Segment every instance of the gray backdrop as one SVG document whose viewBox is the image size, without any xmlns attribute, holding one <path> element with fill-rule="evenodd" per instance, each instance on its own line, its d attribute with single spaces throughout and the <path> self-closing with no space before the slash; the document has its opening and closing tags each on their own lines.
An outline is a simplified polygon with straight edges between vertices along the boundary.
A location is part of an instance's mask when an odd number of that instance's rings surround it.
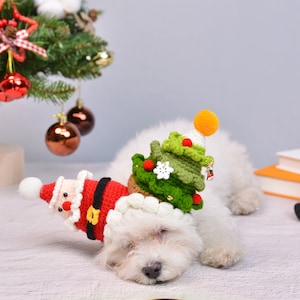
<svg viewBox="0 0 300 300">
<path fill-rule="evenodd" d="M 120 147 L 138 131 L 163 120 L 170 120 L 180 117 L 191 119 L 197 111 L 205 108 L 215 111 L 219 116 L 222 128 L 230 131 L 233 138 L 247 145 L 252 160 L 256 168 L 277 162 L 276 151 L 299 147 L 300 49 L 300 0 L 154 0 L 150 1 L 132 0 L 121 1 L 117 0 L 103 1 L 87 1 L 90 8 L 103 9 L 104 13 L 95 24 L 99 35 L 109 42 L 109 49 L 115 52 L 115 61 L 111 66 L 103 70 L 103 76 L 95 80 L 82 82 L 82 97 L 85 102 L 85 106 L 93 111 L 96 117 L 95 129 L 88 135 L 82 137 L 81 144 L 77 151 L 69 157 L 55 156 L 48 151 L 44 142 L 44 137 L 47 130 L 56 120 L 50 117 L 60 111 L 60 107 L 44 103 L 38 103 L 31 99 L 23 99 L 0 104 L 0 142 L 18 144 L 24 147 L 26 161 L 81 162 L 110 161 Z M 66 111 L 75 105 L 76 95 L 65 106 Z"/>
</svg>

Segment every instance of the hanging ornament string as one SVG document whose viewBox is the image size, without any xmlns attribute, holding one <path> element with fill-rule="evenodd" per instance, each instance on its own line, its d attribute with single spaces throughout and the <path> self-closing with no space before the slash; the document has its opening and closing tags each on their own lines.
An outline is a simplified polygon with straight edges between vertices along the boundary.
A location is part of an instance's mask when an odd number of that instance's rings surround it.
<svg viewBox="0 0 300 300">
<path fill-rule="evenodd" d="M 15 71 L 15 67 L 13 58 L 13 54 L 11 49 L 8 49 L 8 56 L 6 68 L 6 73 L 11 74 L 9 73 L 14 73 Z"/>
<path fill-rule="evenodd" d="M 38 26 L 36 21 L 20 14 L 15 4 L 16 3 L 12 3 L 13 15 L 14 20 L 8 20 L 4 19 L 0 20 L 0 38 L 4 42 L 0 44 L 0 53 L 12 49 L 13 56 L 18 62 L 22 62 L 26 59 L 25 49 L 33 52 L 45 58 L 48 57 L 46 52 L 43 48 L 36 45 L 26 40 L 33 31 L 37 30 Z M 26 29 L 17 30 L 18 21 L 23 22 L 30 26 Z M 5 1 L 1 1 L 0 4 L 0 10 L 1 10 Z"/>
<path fill-rule="evenodd" d="M 81 80 L 79 77 L 77 87 L 78 95 L 78 99 L 81 99 Z"/>
<path fill-rule="evenodd" d="M 78 90 L 78 97 L 76 101 L 76 107 L 81 110 L 83 108 L 84 102 L 81 96 L 81 79 L 78 79 L 77 92 Z M 77 117 L 79 117 L 78 114 Z"/>
<path fill-rule="evenodd" d="M 60 124 L 65 124 L 67 121 L 67 117 L 65 113 L 64 112 L 64 104 L 65 103 L 61 102 L 61 109 L 60 113 L 53 115 L 52 118 L 57 118 Z"/>
</svg>

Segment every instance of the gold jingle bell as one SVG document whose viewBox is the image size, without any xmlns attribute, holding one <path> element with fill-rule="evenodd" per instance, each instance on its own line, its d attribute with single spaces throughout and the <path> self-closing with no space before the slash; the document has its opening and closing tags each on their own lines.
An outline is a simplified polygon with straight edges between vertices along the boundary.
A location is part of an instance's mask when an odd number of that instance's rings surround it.
<svg viewBox="0 0 300 300">
<path fill-rule="evenodd" d="M 113 52 L 109 51 L 105 49 L 102 51 L 98 52 L 94 58 L 93 58 L 97 65 L 101 68 L 103 68 L 109 66 L 113 61 Z"/>
</svg>

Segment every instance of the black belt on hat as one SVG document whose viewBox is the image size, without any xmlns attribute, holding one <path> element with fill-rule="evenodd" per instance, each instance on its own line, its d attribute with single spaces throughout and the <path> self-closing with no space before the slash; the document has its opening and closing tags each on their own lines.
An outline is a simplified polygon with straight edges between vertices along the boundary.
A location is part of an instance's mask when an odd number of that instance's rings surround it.
<svg viewBox="0 0 300 300">
<path fill-rule="evenodd" d="M 93 204 L 88 208 L 86 219 L 87 217 L 86 233 L 88 238 L 92 240 L 95 240 L 94 228 L 97 223 L 98 223 L 99 219 L 100 209 L 102 202 L 104 190 L 105 190 L 106 186 L 111 179 L 112 178 L 105 177 L 101 179 L 100 180 L 97 185 L 94 193 Z"/>
</svg>

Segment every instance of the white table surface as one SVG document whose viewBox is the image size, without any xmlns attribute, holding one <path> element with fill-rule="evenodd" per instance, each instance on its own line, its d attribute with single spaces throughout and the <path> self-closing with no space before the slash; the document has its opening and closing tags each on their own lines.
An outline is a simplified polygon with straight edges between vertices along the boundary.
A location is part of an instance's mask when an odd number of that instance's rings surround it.
<svg viewBox="0 0 300 300">
<path fill-rule="evenodd" d="M 153 286 L 145 286 L 130 282 L 121 281 L 112 272 L 101 269 L 94 264 L 93 260 L 100 248 L 100 241 L 89 241 L 82 232 L 71 232 L 64 227 L 63 221 L 59 216 L 49 214 L 46 203 L 40 200 L 32 201 L 22 200 L 17 191 L 17 186 L 0 188 L 0 299 L 131 299 L 184 299 L 188 300 L 199 299 L 300 299 L 300 223 L 294 214 L 293 207 L 296 201 L 267 196 L 265 199 L 262 208 L 253 215 L 235 217 L 246 247 L 246 253 L 243 259 L 232 268 L 225 270 L 204 267 L 196 263 L 181 277 L 171 282 Z M 53 182 L 60 175 L 73 179 L 80 170 L 86 169 L 94 173 L 94 178 L 101 178 L 105 173 L 106 164 L 29 164 L 25 166 L 25 176 L 37 176 L 45 183 Z"/>
</svg>

